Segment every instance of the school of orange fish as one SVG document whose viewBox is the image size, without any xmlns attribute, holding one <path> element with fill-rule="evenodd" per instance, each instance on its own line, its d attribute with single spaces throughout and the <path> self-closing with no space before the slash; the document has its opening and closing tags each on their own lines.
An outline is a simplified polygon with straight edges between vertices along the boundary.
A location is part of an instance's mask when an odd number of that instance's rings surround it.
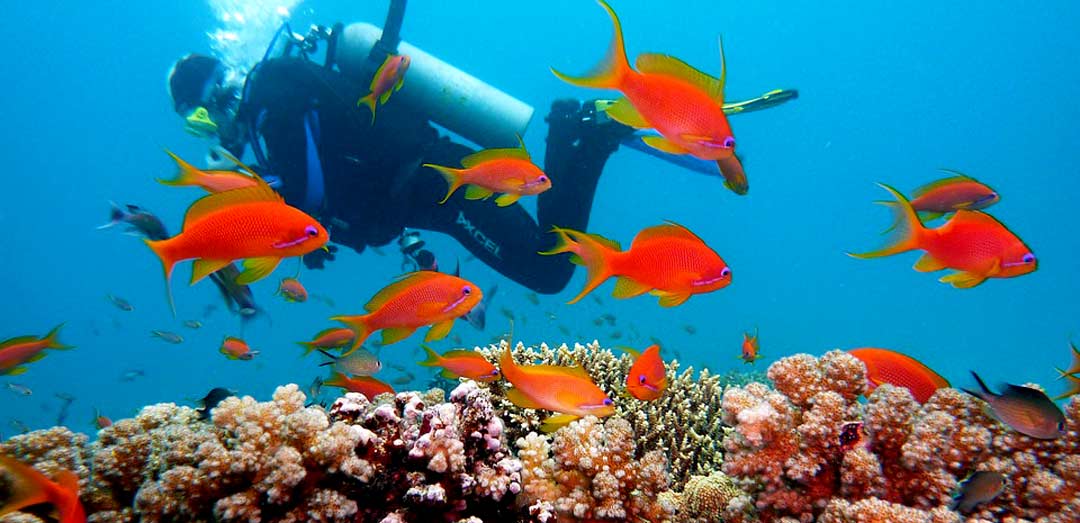
<svg viewBox="0 0 1080 523">
<path fill-rule="evenodd" d="M 114 209 L 114 222 L 123 222 L 147 236 L 146 243 L 162 263 L 168 301 L 173 305 L 169 282 L 176 263 L 193 259 L 191 285 L 212 274 L 223 289 L 250 284 L 271 274 L 282 259 L 325 249 L 329 234 L 316 219 L 285 203 L 258 175 L 234 158 L 238 171 L 202 171 L 171 153 L 180 173 L 163 184 L 200 187 L 210 193 L 189 206 L 179 235 L 165 237 L 160 222 L 138 208 Z M 735 139 L 722 108 L 725 77 L 722 44 L 720 77 L 712 77 L 667 54 L 641 54 L 631 68 L 626 56 L 619 19 L 609 5 L 599 0 L 615 27 L 608 57 L 589 76 L 575 77 L 552 70 L 561 79 L 578 86 L 619 91 L 625 95 L 605 110 L 613 119 L 631 127 L 653 129 L 661 135 L 644 138 L 648 145 L 665 152 L 716 161 L 726 187 L 740 195 L 748 193 L 749 183 L 735 150 Z M 984 210 L 1001 199 L 993 189 L 961 173 L 949 171 L 947 177 L 914 190 L 911 200 L 892 187 L 881 185 L 894 199 L 882 203 L 897 216 L 885 248 L 849 256 L 870 259 L 915 250 L 924 252 L 913 267 L 920 272 L 952 271 L 939 280 L 958 288 L 973 288 L 989 279 L 1018 277 L 1036 270 L 1037 258 L 1021 239 Z M 317 351 L 328 357 L 333 374 L 324 384 L 372 396 L 394 390 L 372 376 L 382 365 L 361 345 L 377 330 L 383 345 L 396 344 L 426 326 L 425 342 L 445 338 L 455 322 L 484 300 L 480 287 L 456 275 L 419 270 L 402 276 L 379 291 L 364 305 L 364 313 L 332 317 L 346 327 L 328 328 L 302 344 L 306 354 Z M 692 296 L 722 289 L 732 283 L 732 269 L 706 242 L 685 227 L 671 222 L 642 229 L 624 251 L 617 241 L 592 233 L 555 227 L 556 245 L 541 255 L 569 254 L 569 261 L 586 267 L 586 286 L 568 302 L 574 304 L 611 277 L 615 278 L 613 297 L 623 299 L 649 294 L 657 296 L 661 307 L 679 306 Z M 466 378 L 483 382 L 505 379 L 509 382 L 508 399 L 521 407 L 551 411 L 542 428 L 552 430 L 585 415 L 604 416 L 614 413 L 614 402 L 582 368 L 517 363 L 508 346 L 498 358 L 498 368 L 474 350 L 453 350 L 441 355 L 424 345 L 428 357 L 420 365 L 439 368 L 446 379 Z M 448 186 L 445 200 L 463 185 L 468 199 L 485 199 L 499 193 L 495 203 L 502 207 L 549 189 L 553 183 L 522 147 L 484 150 L 462 159 L 462 168 L 426 165 L 444 175 Z M 1061 435 L 1064 417 L 1054 402 L 1038 389 L 1012 385 L 995 394 L 972 372 L 980 390 L 968 391 L 983 400 L 999 419 L 1017 431 L 1037 438 L 1052 439 Z M 920 403 L 950 382 L 913 358 L 886 349 L 862 348 L 850 352 L 866 364 L 871 388 L 886 383 L 907 388 Z M 626 379 L 626 392 L 637 401 L 650 401 L 663 396 L 667 383 L 665 365 L 656 344 L 635 355 Z M 2 455 L 0 465 L 41 488 L 35 500 L 56 504 L 62 521 L 83 521 L 69 476 L 59 476 L 60 485 Z M 69 349 L 57 340 L 59 326 L 43 337 L 21 336 L 0 343 L 0 374 L 20 375 L 48 349 Z M 375 75 L 370 94 L 357 101 L 374 115 L 377 104 L 385 104 L 407 78 L 408 56 L 390 56 Z M 239 338 L 226 337 L 219 350 L 229 359 L 250 360 L 259 354 Z M 1072 346 L 1073 363 L 1059 374 L 1072 385 L 1059 399 L 1080 393 L 1080 350 Z M 309 294 L 297 278 L 284 278 L 276 292 L 291 302 L 305 302 Z M 749 364 L 761 357 L 756 333 L 745 333 L 739 357 Z M 156 331 L 154 335 L 173 344 L 183 342 L 178 334 Z M 116 307 L 131 311 L 131 304 L 110 296 Z M 943 224 L 932 229 L 924 223 L 947 216 Z M 242 259 L 242 271 L 232 264 Z"/>
</svg>

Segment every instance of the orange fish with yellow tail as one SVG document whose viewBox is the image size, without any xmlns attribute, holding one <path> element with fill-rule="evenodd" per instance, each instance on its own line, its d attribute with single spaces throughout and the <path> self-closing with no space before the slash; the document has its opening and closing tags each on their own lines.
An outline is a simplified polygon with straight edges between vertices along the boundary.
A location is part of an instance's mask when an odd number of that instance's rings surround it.
<svg viewBox="0 0 1080 523">
<path fill-rule="evenodd" d="M 595 383 L 582 366 L 568 367 L 552 365 L 537 365 L 519 366 L 514 361 L 509 343 L 499 359 L 501 374 L 514 386 L 506 391 L 507 399 L 519 407 L 554 411 L 561 414 L 547 417 L 540 428 L 545 432 L 551 432 L 581 417 L 588 416 L 604 417 L 615 413 L 614 402 Z"/>
<path fill-rule="evenodd" d="M 382 346 L 395 343 L 412 335 L 420 326 L 433 325 L 426 335 L 425 341 L 439 340 L 445 337 L 451 330 L 454 320 L 464 315 L 479 303 L 482 298 L 482 292 L 478 286 L 457 276 L 431 271 L 416 271 L 405 275 L 381 290 L 365 305 L 366 314 L 347 316 L 338 316 L 331 319 L 347 324 L 356 334 L 350 353 L 362 344 L 373 331 L 382 330 Z"/>
<path fill-rule="evenodd" d="M 48 334 L 40 338 L 33 336 L 20 336 L 0 342 L 0 375 L 19 375 L 25 373 L 29 368 L 22 364 L 35 362 L 45 357 L 44 349 L 55 349 L 64 350 L 74 348 L 58 341 L 58 333 L 63 324 L 61 324 L 51 330 Z"/>
<path fill-rule="evenodd" d="M 939 388 L 946 388 L 951 386 L 947 380 L 922 363 L 915 359 L 895 351 L 877 348 L 861 348 L 847 351 L 866 365 L 868 386 L 867 395 L 877 387 L 883 384 L 889 384 L 908 389 L 916 401 L 924 404 Z"/>
<path fill-rule="evenodd" d="M 639 400 L 650 401 L 658 398 L 666 391 L 667 382 L 664 362 L 659 353 L 660 347 L 654 344 L 637 356 L 628 373 L 626 385 L 628 393 Z"/>
<path fill-rule="evenodd" d="M 34 468 L 4 454 L 0 454 L 0 475 L 5 476 L 6 496 L 0 503 L 0 517 L 34 505 L 49 504 L 53 506 L 55 511 L 55 520 L 59 523 L 83 523 L 87 521 L 85 511 L 79 499 L 79 477 L 69 470 L 61 470 L 55 474 L 55 482 Z"/>
<path fill-rule="evenodd" d="M 364 96 L 358 100 L 357 106 L 367 106 L 371 113 L 371 123 L 374 124 L 375 118 L 376 103 L 385 105 L 393 92 L 401 89 L 406 73 L 411 62 L 410 56 L 404 55 L 389 55 L 379 67 L 371 81 L 369 94 Z"/>
<path fill-rule="evenodd" d="M 933 229 L 925 227 L 906 198 L 893 188 L 883 184 L 879 184 L 894 196 L 895 202 L 887 202 L 898 216 L 889 245 L 876 251 L 849 255 L 856 258 L 873 258 L 887 256 L 913 250 L 922 250 L 926 253 L 915 263 L 914 270 L 921 272 L 932 272 L 948 268 L 956 271 L 939 279 L 957 288 L 969 288 L 977 286 L 989 278 L 1010 278 L 1033 272 L 1038 267 L 1035 255 L 1019 238 L 1001 223 L 989 215 L 981 212 L 961 209 L 943 225 Z"/>
<path fill-rule="evenodd" d="M 440 374 L 444 378 L 455 380 L 462 377 L 480 382 L 490 382 L 498 380 L 501 376 L 500 371 L 481 354 L 475 351 L 465 349 L 453 350 L 441 355 L 437 353 L 428 346 L 422 346 L 429 357 L 425 360 L 418 363 L 423 366 L 443 368 Z"/>
<path fill-rule="evenodd" d="M 339 372 L 333 372 L 330 379 L 324 381 L 322 385 L 342 388 L 349 392 L 359 393 L 365 396 L 369 400 L 373 400 L 377 395 L 385 393 L 394 394 L 395 392 L 391 386 L 371 376 L 347 376 Z"/>
<path fill-rule="evenodd" d="M 340 327 L 325 329 L 316 334 L 313 340 L 305 342 L 296 342 L 300 345 L 305 348 L 305 355 L 309 354 L 316 349 L 327 349 L 344 347 L 352 343 L 355 338 L 355 334 L 352 329 Z"/>
<path fill-rule="evenodd" d="M 170 151 L 166 150 L 167 154 L 175 161 L 178 167 L 178 175 L 172 180 L 157 179 L 159 183 L 171 186 L 198 186 L 211 193 L 217 193 L 247 187 L 253 187 L 257 185 L 259 180 L 254 172 L 248 171 L 248 174 L 227 170 L 202 170 L 188 163 Z"/>
<path fill-rule="evenodd" d="M 664 307 L 678 306 L 695 294 L 711 292 L 727 286 L 732 280 L 731 270 L 723 259 L 697 236 L 683 226 L 669 222 L 664 224 L 643 229 L 634 239 L 629 250 L 621 252 L 619 244 L 601 236 L 557 227 L 552 230 L 558 235 L 556 245 L 550 250 L 539 253 L 546 255 L 571 252 L 570 262 L 587 267 L 587 281 L 584 289 L 567 303 L 575 303 L 612 276 L 618 277 L 612 295 L 617 298 L 628 298 L 647 293 L 659 296 L 659 304 Z"/>
<path fill-rule="evenodd" d="M 751 335 L 747 332 L 744 333 L 744 337 L 741 348 L 740 358 L 747 364 L 751 364 L 762 357 L 759 352 L 760 351 L 757 328 L 753 335 Z"/>
<path fill-rule="evenodd" d="M 746 194 L 749 186 L 735 153 L 735 139 L 723 108 L 726 71 L 722 43 L 720 47 L 720 78 L 714 78 L 671 56 L 650 53 L 639 55 L 635 63 L 637 71 L 630 67 L 626 54 L 620 21 L 612 8 L 603 0 L 597 0 L 613 21 L 614 33 L 606 58 L 585 77 L 573 77 L 551 69 L 557 77 L 571 84 L 584 87 L 620 90 L 624 96 L 605 110 L 611 118 L 630 127 L 655 129 L 662 136 L 648 136 L 643 139 L 647 145 L 670 154 L 689 154 L 700 159 L 718 161 L 727 187 L 738 194 Z"/>
<path fill-rule="evenodd" d="M 449 186 L 447 194 L 439 203 L 444 203 L 463 185 L 467 185 L 465 198 L 471 200 L 485 199 L 496 193 L 502 193 L 495 201 L 498 206 L 503 207 L 513 204 L 522 196 L 539 194 L 551 188 L 552 184 L 550 178 L 538 167 L 532 161 L 523 144 L 517 148 L 504 148 L 483 150 L 465 157 L 461 161 L 464 169 L 457 169 L 431 164 L 422 164 L 439 172 L 446 180 Z"/>
<path fill-rule="evenodd" d="M 175 311 L 169 284 L 174 265 L 182 260 L 195 259 L 191 279 L 192 284 L 240 259 L 244 259 L 243 269 L 234 282 L 245 286 L 270 274 L 284 258 L 304 255 L 324 246 L 328 240 L 328 232 L 317 220 L 300 210 L 290 206 L 260 178 L 257 185 L 208 195 L 194 202 L 187 210 L 180 235 L 160 241 L 144 240 L 161 261 L 165 273 L 167 294 L 171 308 Z"/>
</svg>

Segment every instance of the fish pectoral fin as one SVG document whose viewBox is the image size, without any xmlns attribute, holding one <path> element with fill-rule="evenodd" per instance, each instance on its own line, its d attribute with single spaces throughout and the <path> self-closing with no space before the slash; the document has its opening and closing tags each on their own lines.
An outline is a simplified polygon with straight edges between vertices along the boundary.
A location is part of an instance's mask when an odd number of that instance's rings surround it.
<svg viewBox="0 0 1080 523">
<path fill-rule="evenodd" d="M 688 300 L 691 294 L 689 293 L 676 293 L 664 291 L 653 291 L 652 294 L 659 296 L 659 305 L 663 307 L 673 307 L 681 304 Z"/>
<path fill-rule="evenodd" d="M 642 141 L 647 145 L 657 150 L 671 154 L 678 154 L 676 155 L 688 154 L 688 150 L 676 144 L 661 136 L 650 135 L 642 137 Z"/>
<path fill-rule="evenodd" d="M 240 285 L 248 285 L 269 275 L 277 266 L 280 262 L 282 258 L 269 256 L 267 257 L 249 258 L 244 260 L 242 264 L 244 270 L 236 277 L 235 282 Z"/>
<path fill-rule="evenodd" d="M 945 283 L 951 284 L 954 288 L 972 288 L 982 283 L 987 277 L 964 271 L 958 271 L 940 278 L 939 281 Z"/>
<path fill-rule="evenodd" d="M 465 198 L 469 200 L 477 200 L 489 198 L 493 195 L 493 191 L 477 185 L 469 185 L 466 187 Z"/>
<path fill-rule="evenodd" d="M 381 94 L 379 98 L 379 103 L 383 105 L 386 104 L 389 99 L 391 95 L 391 94 L 396 90 L 392 88 Z"/>
<path fill-rule="evenodd" d="M 913 267 L 916 271 L 923 272 L 934 272 L 948 268 L 945 264 L 928 253 L 926 253 L 917 260 Z"/>
<path fill-rule="evenodd" d="M 918 215 L 921 221 L 925 222 L 934 220 L 941 217 L 944 213 L 939 212 L 925 211 L 917 211 L 917 215 Z"/>
<path fill-rule="evenodd" d="M 23 362 L 27 363 L 31 363 L 39 361 L 44 358 L 48 355 L 43 351 L 42 351 L 28 358 Z"/>
<path fill-rule="evenodd" d="M 505 193 L 496 198 L 495 203 L 500 207 L 505 207 L 513 204 L 520 199 L 521 195 L 510 193 Z"/>
<path fill-rule="evenodd" d="M 551 433 L 568 424 L 580 418 L 579 416 L 568 414 L 559 414 L 550 416 L 543 421 L 540 428 L 544 433 Z"/>
<path fill-rule="evenodd" d="M 387 345 L 395 343 L 411 336 L 415 331 L 417 327 L 394 327 L 382 330 L 382 335 L 381 342 L 383 345 Z"/>
<path fill-rule="evenodd" d="M 442 377 L 451 380 L 455 380 L 459 379 L 459 376 L 447 369 L 444 369 L 438 374 Z"/>
<path fill-rule="evenodd" d="M 510 402 L 519 407 L 533 409 L 543 409 L 544 407 L 534 400 L 526 395 L 519 388 L 511 388 L 506 391 L 506 397 Z"/>
<path fill-rule="evenodd" d="M 613 297 L 620 299 L 635 297 L 650 291 L 652 287 L 625 276 L 619 276 L 616 281 L 615 287 L 612 293 Z"/>
<path fill-rule="evenodd" d="M 606 107 L 604 111 L 610 118 L 618 122 L 633 128 L 651 128 L 652 126 L 647 121 L 632 104 L 629 100 L 623 97 Z"/>
<path fill-rule="evenodd" d="M 427 333 L 425 337 L 425 342 L 428 342 L 440 340 L 446 337 L 449 333 L 454 323 L 454 319 L 444 321 L 434 324 Z"/>
<path fill-rule="evenodd" d="M 23 374 L 29 370 L 27 366 L 18 366 L 10 369 L 2 374 L 10 376 L 15 376 Z"/>
<path fill-rule="evenodd" d="M 197 259 L 193 262 L 190 285 L 193 285 L 204 278 L 213 273 L 230 264 L 232 260 L 219 260 Z"/>
</svg>

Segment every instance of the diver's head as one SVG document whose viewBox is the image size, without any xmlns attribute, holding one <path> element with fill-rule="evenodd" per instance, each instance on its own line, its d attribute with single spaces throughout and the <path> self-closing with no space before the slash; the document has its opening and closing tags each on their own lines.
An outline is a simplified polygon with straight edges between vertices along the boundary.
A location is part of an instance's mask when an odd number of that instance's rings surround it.
<svg viewBox="0 0 1080 523">
<path fill-rule="evenodd" d="M 176 112 L 185 119 L 185 130 L 197 136 L 204 137 L 217 134 L 220 122 L 230 117 L 229 113 L 235 97 L 234 90 L 226 84 L 226 70 L 221 61 L 213 57 L 196 54 L 189 54 L 176 62 L 168 73 L 168 90 Z"/>
</svg>

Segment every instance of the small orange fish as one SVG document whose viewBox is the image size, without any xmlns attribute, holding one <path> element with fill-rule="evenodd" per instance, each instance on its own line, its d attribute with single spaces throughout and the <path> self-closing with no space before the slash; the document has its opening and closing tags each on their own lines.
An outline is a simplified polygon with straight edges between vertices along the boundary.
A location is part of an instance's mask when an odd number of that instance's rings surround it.
<svg viewBox="0 0 1080 523">
<path fill-rule="evenodd" d="M 228 358 L 232 360 L 242 360 L 246 361 L 251 360 L 260 352 L 251 350 L 246 342 L 239 338 L 226 336 L 224 339 L 220 348 L 220 352 Z"/>
<path fill-rule="evenodd" d="M 1071 342 L 1069 343 L 1072 353 L 1072 362 L 1068 369 L 1064 370 L 1058 368 L 1054 369 L 1059 373 L 1058 379 L 1060 379 L 1080 373 L 1080 349 L 1078 349 L 1076 345 Z"/>
<path fill-rule="evenodd" d="M 612 8 L 604 0 L 599 0 L 600 5 L 606 10 L 614 26 L 613 37 L 606 59 L 584 77 L 572 77 L 551 69 L 557 77 L 571 84 L 583 87 L 620 90 L 624 96 L 605 110 L 611 118 L 630 127 L 655 129 L 662 136 L 648 136 L 643 139 L 647 145 L 669 154 L 689 154 L 700 159 L 722 161 L 718 166 L 725 177 L 725 185 L 738 194 L 745 194 L 749 187 L 735 155 L 735 139 L 723 109 L 726 69 L 722 44 L 720 48 L 721 68 L 719 78 L 714 78 L 671 56 L 648 53 L 639 55 L 635 63 L 637 71 L 630 67 L 626 54 L 620 21 Z"/>
<path fill-rule="evenodd" d="M 296 342 L 300 345 L 305 348 L 305 355 L 309 354 L 317 349 L 331 349 L 344 347 L 352 343 L 355 338 L 355 334 L 352 329 L 346 328 L 328 328 L 316 334 L 312 341 L 304 342 Z"/>
<path fill-rule="evenodd" d="M 567 367 L 551 365 L 539 365 L 519 366 L 514 362 L 509 345 L 500 356 L 500 369 L 503 375 L 514 387 L 507 390 L 507 398 L 518 407 L 549 410 L 561 413 L 546 418 L 540 428 L 545 432 L 550 432 L 581 417 L 590 415 L 601 417 L 611 415 L 615 410 L 613 401 L 595 383 L 583 367 Z"/>
<path fill-rule="evenodd" d="M 283 258 L 303 255 L 324 246 L 328 239 L 328 233 L 319 222 L 302 211 L 290 206 L 264 182 L 258 179 L 259 185 L 212 194 L 198 200 L 190 206 L 185 216 L 181 233 L 171 238 L 158 241 L 144 240 L 161 261 L 165 273 L 167 294 L 171 308 L 175 311 L 169 284 L 175 263 L 195 258 L 191 280 L 192 284 L 240 259 L 244 259 L 244 270 L 235 279 L 236 284 L 247 285 L 270 274 Z"/>
<path fill-rule="evenodd" d="M 876 251 L 848 255 L 861 259 L 882 257 L 912 250 L 922 250 L 926 253 L 915 263 L 914 269 L 921 272 L 931 272 L 949 268 L 957 271 L 941 278 L 941 282 L 948 283 L 957 288 L 969 288 L 977 286 L 989 278 L 1010 278 L 1033 272 L 1038 267 L 1035 255 L 1019 238 L 991 216 L 978 211 L 960 210 L 942 226 L 932 229 L 924 227 L 907 199 L 893 188 L 883 184 L 879 184 L 893 195 L 897 201 L 892 206 L 898 214 L 898 224 L 889 245 Z"/>
<path fill-rule="evenodd" d="M 281 280 L 277 293 L 283 296 L 287 302 L 300 303 L 305 302 L 308 298 L 308 294 L 306 288 L 295 278 L 288 277 Z"/>
<path fill-rule="evenodd" d="M 445 203 L 460 186 L 467 185 L 465 198 L 469 200 L 487 199 L 495 193 L 502 193 L 495 201 L 498 206 L 503 207 L 513 204 L 522 196 L 539 194 L 551 188 L 552 184 L 550 178 L 538 167 L 532 161 L 523 144 L 517 148 L 488 149 L 467 156 L 461 160 L 464 169 L 457 169 L 431 164 L 422 164 L 439 172 L 446 180 L 449 185 L 448 193 L 439 203 Z"/>
<path fill-rule="evenodd" d="M 746 363 L 750 363 L 751 364 L 762 357 L 759 352 L 759 347 L 758 332 L 755 328 L 755 333 L 751 336 L 748 332 L 744 334 L 744 339 L 742 343 L 740 358 Z"/>
<path fill-rule="evenodd" d="M 168 180 L 158 179 L 159 183 L 171 186 L 195 186 L 200 187 L 210 193 L 217 193 L 247 187 L 255 187 L 259 182 L 254 173 L 244 174 L 235 171 L 225 170 L 202 170 L 188 163 L 170 151 L 165 151 L 176 163 L 179 170 L 177 175 L 174 179 Z"/>
<path fill-rule="evenodd" d="M 67 350 L 74 347 L 62 344 L 57 339 L 58 333 L 63 324 L 60 324 L 43 337 L 39 338 L 32 336 L 22 336 L 8 339 L 0 343 L 0 375 L 19 375 L 25 373 L 29 368 L 22 364 L 35 362 L 45 357 L 44 350 L 49 349 Z"/>
<path fill-rule="evenodd" d="M 373 400 L 377 395 L 385 393 L 394 394 L 395 392 L 391 386 L 371 376 L 347 376 L 341 373 L 334 372 L 328 380 L 324 381 L 322 385 L 342 388 L 349 392 L 353 392 L 362 394 L 369 400 Z"/>
<path fill-rule="evenodd" d="M 371 113 L 371 123 L 374 124 L 376 103 L 385 105 L 393 92 L 401 89 L 406 73 L 411 62 L 410 56 L 405 55 L 388 55 L 376 72 L 370 84 L 370 93 L 359 99 L 356 106 L 367 106 Z"/>
<path fill-rule="evenodd" d="M 373 331 L 382 330 L 382 345 L 388 345 L 405 339 L 421 326 L 433 325 L 425 337 L 425 341 L 439 340 L 448 335 L 455 319 L 465 314 L 479 303 L 482 298 L 482 292 L 478 286 L 457 276 L 431 271 L 416 271 L 405 275 L 381 290 L 365 305 L 366 314 L 347 316 L 338 316 L 331 319 L 347 324 L 355 333 L 352 350 L 360 346 Z"/>
<path fill-rule="evenodd" d="M 908 356 L 891 350 L 875 348 L 861 348 L 847 351 L 866 365 L 868 385 L 867 395 L 879 385 L 888 384 L 908 389 L 916 400 L 920 403 L 926 403 L 936 390 L 951 386 L 947 380 L 917 360 Z"/>
<path fill-rule="evenodd" d="M 1033 438 L 1051 440 L 1056 439 L 1066 433 L 1064 413 L 1041 390 L 1006 383 L 1004 392 L 996 394 L 989 390 L 981 378 L 973 370 L 971 373 L 980 387 L 980 391 L 963 390 L 987 403 L 997 418 L 1014 430 Z"/>
<path fill-rule="evenodd" d="M 651 345 L 636 358 L 629 371 L 627 378 L 627 391 L 634 397 L 640 400 L 649 401 L 656 399 L 661 396 L 666 389 L 667 381 L 664 363 L 659 354 L 659 345 Z"/>
<path fill-rule="evenodd" d="M 479 353 L 472 350 L 452 350 L 440 356 L 428 346 L 422 345 L 428 356 L 426 360 L 419 362 L 420 365 L 431 367 L 435 366 L 444 368 L 440 374 L 445 378 L 452 380 L 462 377 L 481 382 L 489 382 L 498 380 L 501 376 L 499 370 Z"/>
<path fill-rule="evenodd" d="M 567 303 L 574 304 L 613 275 L 617 280 L 612 296 L 619 298 L 630 298 L 647 292 L 659 296 L 659 304 L 663 307 L 678 306 L 695 294 L 711 292 L 727 286 L 732 282 L 731 270 L 721 257 L 699 238 L 683 226 L 669 222 L 665 224 L 643 229 L 634 239 L 629 250 L 621 252 L 619 244 L 601 236 L 557 227 L 552 230 L 559 236 L 553 249 L 539 254 L 573 253 L 569 261 L 587 267 L 587 281 L 584 289 Z"/>
<path fill-rule="evenodd" d="M 1001 200 L 999 194 L 984 184 L 962 173 L 946 169 L 941 170 L 953 176 L 931 182 L 917 189 L 912 193 L 911 206 L 923 220 L 931 220 L 960 209 L 973 210 L 985 209 Z"/>
<path fill-rule="evenodd" d="M 47 503 L 53 505 L 57 523 L 86 523 L 86 515 L 79 498 L 79 477 L 69 470 L 61 470 L 55 474 L 55 482 L 34 468 L 6 455 L 0 454 L 0 470 L 7 478 L 7 496 L 0 504 L 0 515 L 8 514 L 35 505 Z"/>
<path fill-rule="evenodd" d="M 94 417 L 92 421 L 94 426 L 99 430 L 103 429 L 112 425 L 113 424 L 112 420 L 108 417 L 102 414 L 99 410 L 95 408 L 94 411 Z"/>
</svg>

